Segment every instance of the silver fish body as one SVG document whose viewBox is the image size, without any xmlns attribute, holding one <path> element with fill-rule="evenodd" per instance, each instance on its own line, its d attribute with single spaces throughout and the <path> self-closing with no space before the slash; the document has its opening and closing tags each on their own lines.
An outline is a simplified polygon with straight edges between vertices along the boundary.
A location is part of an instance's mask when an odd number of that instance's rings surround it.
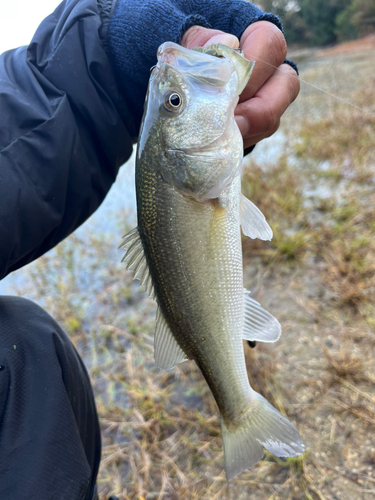
<svg viewBox="0 0 375 500">
<path fill-rule="evenodd" d="M 220 45 L 209 49 L 221 58 L 202 52 L 193 52 L 168 42 L 158 50 L 158 63 L 151 76 L 139 142 L 136 169 L 138 227 L 126 236 L 123 245 L 127 252 L 124 259 L 128 268 L 132 269 L 158 303 L 157 324 L 155 335 L 155 360 L 159 366 L 169 369 L 187 358 L 195 361 L 206 379 L 220 410 L 225 457 L 225 467 L 228 480 L 258 462 L 263 457 L 263 447 L 278 457 L 294 456 L 303 452 L 303 445 L 295 428 L 261 396 L 254 391 L 249 384 L 244 357 L 243 339 L 267 341 L 276 341 L 280 334 L 280 324 L 244 292 L 240 224 L 245 234 L 270 239 L 270 230 L 260 211 L 241 195 L 242 139 L 234 120 L 234 111 L 239 94 L 248 81 L 252 67 L 236 53 Z"/>
</svg>

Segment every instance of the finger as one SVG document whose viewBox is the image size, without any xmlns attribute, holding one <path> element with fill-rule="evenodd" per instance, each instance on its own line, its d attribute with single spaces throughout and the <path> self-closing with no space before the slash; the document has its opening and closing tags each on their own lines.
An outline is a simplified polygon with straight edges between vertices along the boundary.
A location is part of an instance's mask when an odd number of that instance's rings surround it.
<svg viewBox="0 0 375 500">
<path fill-rule="evenodd" d="M 255 135 L 247 138 L 243 138 L 243 148 L 244 150 L 252 146 L 273 135 L 278 129 L 280 124 L 280 119 L 277 124 L 274 127 L 274 128 L 266 133 Z"/>
<path fill-rule="evenodd" d="M 272 134 L 282 115 L 290 104 L 294 101 L 298 94 L 300 83 L 295 71 L 288 64 L 283 64 L 267 81 L 255 95 L 250 99 L 237 105 L 235 112 L 237 123 L 244 138 L 248 138 L 258 136 L 268 137 Z"/>
<path fill-rule="evenodd" d="M 187 30 L 184 34 L 181 39 L 181 45 L 189 49 L 196 47 L 208 45 L 214 43 L 221 43 L 235 49 L 239 48 L 239 42 L 238 38 L 233 35 L 225 33 L 219 30 L 210 29 L 199 26 L 193 26 Z"/>
<path fill-rule="evenodd" d="M 267 21 L 259 21 L 249 26 L 244 32 L 240 40 L 240 46 L 246 59 L 256 62 L 255 66 L 248 84 L 241 95 L 240 102 L 245 101 L 253 97 L 256 93 L 283 62 L 286 56 L 287 50 L 286 42 L 283 34 L 275 25 Z"/>
</svg>

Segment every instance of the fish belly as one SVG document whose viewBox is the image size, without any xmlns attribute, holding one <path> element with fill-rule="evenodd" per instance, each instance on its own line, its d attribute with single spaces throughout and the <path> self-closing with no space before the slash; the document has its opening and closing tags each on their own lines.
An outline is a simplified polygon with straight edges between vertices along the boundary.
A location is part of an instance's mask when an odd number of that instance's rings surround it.
<svg viewBox="0 0 375 500">
<path fill-rule="evenodd" d="M 188 357 L 195 360 L 209 384 L 224 419 L 230 423 L 247 405 L 252 390 L 247 377 L 242 340 L 244 315 L 243 272 L 239 216 L 240 181 L 239 176 L 224 193 L 221 200 L 198 202 L 181 194 L 167 183 L 161 182 L 155 190 L 153 204 L 147 203 L 148 209 L 147 217 L 150 218 L 150 206 L 153 205 L 154 214 L 151 218 L 158 222 L 141 235 L 144 246 L 159 306 L 175 338 Z M 139 220 L 143 226 L 142 204 L 139 205 Z"/>
</svg>

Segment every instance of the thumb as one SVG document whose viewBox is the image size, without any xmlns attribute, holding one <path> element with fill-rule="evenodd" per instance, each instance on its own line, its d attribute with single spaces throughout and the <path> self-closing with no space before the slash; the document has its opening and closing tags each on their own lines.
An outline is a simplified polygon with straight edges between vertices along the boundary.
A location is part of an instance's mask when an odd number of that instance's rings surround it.
<svg viewBox="0 0 375 500">
<path fill-rule="evenodd" d="M 236 49 L 239 47 L 239 40 L 234 35 L 225 33 L 219 30 L 210 29 L 199 26 L 193 26 L 187 30 L 184 34 L 181 39 L 181 45 L 186 48 L 190 49 L 194 47 L 210 45 L 211 44 L 221 43 L 229 47 Z"/>
</svg>

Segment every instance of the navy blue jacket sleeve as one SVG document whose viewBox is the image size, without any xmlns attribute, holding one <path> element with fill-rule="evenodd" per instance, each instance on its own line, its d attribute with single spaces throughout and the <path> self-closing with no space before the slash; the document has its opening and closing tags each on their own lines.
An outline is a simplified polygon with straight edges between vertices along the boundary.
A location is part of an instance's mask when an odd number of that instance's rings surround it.
<svg viewBox="0 0 375 500">
<path fill-rule="evenodd" d="M 65 238 L 89 217 L 101 203 L 115 179 L 119 168 L 129 157 L 139 129 L 150 68 L 156 61 L 156 49 L 162 43 L 168 40 L 179 42 L 184 31 L 195 24 L 223 30 L 239 36 L 249 24 L 261 20 L 269 20 L 281 28 L 277 18 L 260 10 L 244 0 L 119 0 L 115 9 L 113 0 L 64 0 L 54 12 L 42 22 L 29 46 L 9 51 L 0 56 L 0 278 L 40 256 Z"/>
<path fill-rule="evenodd" d="M 133 119 L 120 95 L 113 71 L 103 44 L 103 31 L 108 23 L 111 4 L 99 3 L 95 0 L 64 0 L 54 12 L 41 23 L 29 46 L 6 52 L 0 58 L 0 279 L 10 272 L 33 260 L 54 246 L 86 220 L 100 204 L 114 181 L 120 165 L 130 157 L 133 137 L 137 134 Z"/>
</svg>

